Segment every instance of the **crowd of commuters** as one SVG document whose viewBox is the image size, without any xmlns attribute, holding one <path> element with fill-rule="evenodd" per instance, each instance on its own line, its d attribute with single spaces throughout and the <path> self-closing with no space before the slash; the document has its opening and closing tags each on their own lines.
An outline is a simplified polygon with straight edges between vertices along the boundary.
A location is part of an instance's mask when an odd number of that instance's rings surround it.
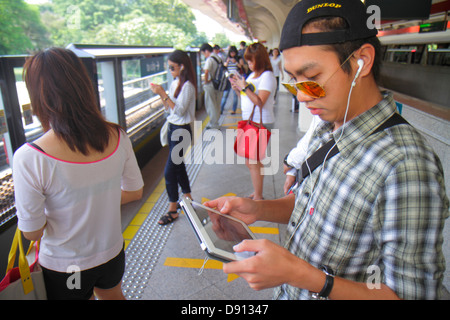
<svg viewBox="0 0 450 320">
<path fill-rule="evenodd" d="M 280 51 L 284 59 L 284 67 L 291 80 L 285 85 L 315 116 L 310 129 L 285 160 L 285 172 L 292 171 L 284 186 L 286 197 L 263 200 L 263 179 L 260 162 L 247 163 L 254 191 L 245 197 L 226 197 L 208 201 L 206 205 L 236 217 L 249 224 L 259 220 L 288 224 L 285 247 L 266 240 L 246 240 L 235 247 L 236 252 L 251 251 L 257 253 L 251 258 L 224 264 L 223 272 L 239 274 L 254 289 L 275 288 L 274 299 L 363 299 L 439 299 L 445 266 L 442 248 L 442 230 L 449 208 L 440 161 L 423 137 L 410 125 L 396 116 L 395 105 L 391 94 L 379 91 L 380 46 L 376 29 L 368 28 L 365 7 L 360 0 L 336 0 L 342 5 L 317 7 L 314 0 L 303 0 L 293 7 L 284 24 L 279 49 L 273 49 L 272 54 L 260 43 L 230 47 L 227 55 L 222 55 L 220 49 L 205 43 L 200 49 L 205 58 L 204 83 L 205 105 L 210 121 L 207 128 L 218 130 L 220 113 L 225 111 L 221 92 L 213 87 L 212 78 L 220 64 L 224 64 L 232 74 L 226 96 L 233 95 L 232 114 L 240 104 L 244 121 L 251 115 L 271 130 L 275 121 L 273 108 L 282 74 Z M 24 76 L 34 112 L 42 124 L 45 134 L 34 142 L 23 145 L 15 154 L 13 167 L 18 225 L 26 238 L 41 241 L 39 263 L 43 267 L 48 299 L 81 299 L 123 299 L 121 284 L 125 263 L 120 217 L 120 204 L 141 199 L 143 180 L 129 139 L 121 126 L 105 121 L 97 107 L 93 88 L 83 64 L 70 50 L 50 48 L 29 58 L 24 67 Z M 196 77 L 188 55 L 176 49 L 168 58 L 169 69 L 174 79 L 167 94 L 161 85 L 151 84 L 150 89 L 160 96 L 167 111 L 169 155 L 165 168 L 166 189 L 169 197 L 169 207 L 158 223 L 165 225 L 177 219 L 178 186 L 190 198 L 191 190 L 184 163 L 175 163 L 171 154 L 186 136 L 183 132 L 191 133 L 190 123 L 195 119 Z M 71 274 L 65 271 L 72 264 L 81 268 L 82 290 L 69 290 L 66 284 Z M 380 269 L 380 286 L 374 290 L 367 286 L 368 270 L 372 265 Z M 324 145 L 326 156 L 313 168 L 311 160 Z"/>
</svg>

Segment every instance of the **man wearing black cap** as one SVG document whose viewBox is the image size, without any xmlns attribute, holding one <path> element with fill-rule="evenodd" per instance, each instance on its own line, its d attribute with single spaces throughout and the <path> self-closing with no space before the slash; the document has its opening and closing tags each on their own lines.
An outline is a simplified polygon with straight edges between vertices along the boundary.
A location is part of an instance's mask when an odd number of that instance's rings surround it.
<svg viewBox="0 0 450 320">
<path fill-rule="evenodd" d="M 289 13 L 282 32 L 280 45 L 285 61 L 285 69 L 292 79 L 286 86 L 311 112 L 324 120 L 315 131 L 308 147 L 308 159 L 301 168 L 302 180 L 293 194 L 280 199 L 256 201 L 240 198 L 221 198 L 205 203 L 211 207 L 216 207 L 224 213 L 234 215 L 249 224 L 259 220 L 288 224 L 285 248 L 266 240 L 245 240 L 234 248 L 236 252 L 249 251 L 256 253 L 253 257 L 223 265 L 225 273 L 239 273 L 255 290 L 276 286 L 275 299 L 392 299 L 436 299 L 440 297 L 445 263 L 442 251 L 442 230 L 449 213 L 449 202 L 446 196 L 442 167 L 439 160 L 422 136 L 396 114 L 395 104 L 391 94 L 379 90 L 376 82 L 379 64 L 377 31 L 368 27 L 366 9 L 360 0 L 335 0 L 331 2 L 312 0 L 302 0 Z"/>
</svg>

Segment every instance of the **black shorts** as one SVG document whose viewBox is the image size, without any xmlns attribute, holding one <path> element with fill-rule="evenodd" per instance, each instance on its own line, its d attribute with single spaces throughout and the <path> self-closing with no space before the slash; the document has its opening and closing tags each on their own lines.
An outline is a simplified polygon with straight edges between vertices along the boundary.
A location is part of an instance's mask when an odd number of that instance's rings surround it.
<svg viewBox="0 0 450 320">
<path fill-rule="evenodd" d="M 47 269 L 42 267 L 48 300 L 87 300 L 91 298 L 93 294 L 94 287 L 101 289 L 111 289 L 118 285 L 122 280 L 125 269 L 125 255 L 123 248 L 116 257 L 105 263 L 94 268 L 72 273 L 59 272 Z"/>
</svg>

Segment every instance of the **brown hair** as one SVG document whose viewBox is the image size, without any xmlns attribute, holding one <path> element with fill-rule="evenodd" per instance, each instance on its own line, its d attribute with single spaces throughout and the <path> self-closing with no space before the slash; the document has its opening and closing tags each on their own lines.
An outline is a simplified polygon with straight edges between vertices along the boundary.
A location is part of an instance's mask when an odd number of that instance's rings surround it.
<svg viewBox="0 0 450 320">
<path fill-rule="evenodd" d="M 100 112 L 92 83 L 82 62 L 72 51 L 60 48 L 51 48 L 40 52 L 27 59 L 24 66 L 24 77 L 34 114 L 38 117 L 45 132 L 52 128 L 57 137 L 65 141 L 72 151 L 78 151 L 88 156 L 88 146 L 102 153 L 108 145 L 112 128 L 120 129 L 119 125 L 107 122 Z"/>
<path fill-rule="evenodd" d="M 244 56 L 245 60 L 254 62 L 254 71 L 262 71 L 260 72 L 269 71 L 273 71 L 269 56 L 265 46 L 260 43 L 252 43 L 245 51 Z"/>
<path fill-rule="evenodd" d="M 175 98 L 177 98 L 183 86 L 186 81 L 190 81 L 194 86 L 197 90 L 196 75 L 193 66 L 189 57 L 186 52 L 179 50 L 175 50 L 169 55 L 168 60 L 178 64 L 184 66 L 183 70 L 181 70 L 179 77 L 179 83 L 174 93 Z"/>
</svg>

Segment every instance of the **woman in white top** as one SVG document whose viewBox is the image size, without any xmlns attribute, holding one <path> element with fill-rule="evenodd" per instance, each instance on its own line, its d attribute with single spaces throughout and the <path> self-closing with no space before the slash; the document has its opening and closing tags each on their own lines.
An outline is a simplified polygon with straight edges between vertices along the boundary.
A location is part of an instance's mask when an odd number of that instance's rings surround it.
<svg viewBox="0 0 450 320">
<path fill-rule="evenodd" d="M 231 74 L 239 74 L 241 69 L 243 66 L 243 59 L 238 56 L 238 52 L 236 46 L 230 46 L 227 59 L 224 64 L 225 67 L 227 67 L 227 71 Z M 230 86 L 224 90 L 221 102 L 221 114 L 222 114 L 230 93 L 231 93 L 233 99 L 232 106 L 232 110 L 231 114 L 235 114 L 237 109 L 238 103 L 238 96 L 234 90 Z"/>
<path fill-rule="evenodd" d="M 177 144 L 189 145 L 192 134 L 190 123 L 195 120 L 196 84 L 195 72 L 189 57 L 184 51 L 176 50 L 168 56 L 169 69 L 174 79 L 167 94 L 162 86 L 155 84 L 151 84 L 150 88 L 155 93 L 161 96 L 164 105 L 169 113 L 167 119 L 169 123 L 168 135 L 169 151 L 169 156 L 165 168 L 165 178 L 166 188 L 169 199 L 169 205 L 168 212 L 162 216 L 158 223 L 164 225 L 173 222 L 178 216 L 177 206 L 178 200 L 178 185 L 180 185 L 182 191 L 186 196 L 191 197 L 190 183 L 183 160 L 185 148 L 176 148 Z M 190 141 L 186 144 L 186 139 Z"/>
<path fill-rule="evenodd" d="M 272 51 L 272 55 L 270 57 L 271 64 L 273 69 L 273 72 L 277 82 L 276 90 L 275 95 L 275 99 L 279 88 L 280 78 L 281 75 L 282 77 L 282 62 L 280 53 L 278 48 L 274 48 Z"/>
<path fill-rule="evenodd" d="M 24 145 L 16 151 L 13 161 L 13 170 L 18 226 L 28 240 L 41 240 L 39 261 L 43 269 L 48 299 L 91 299 L 95 295 L 100 299 L 124 299 L 121 288 L 121 281 L 125 267 L 120 206 L 124 203 L 142 198 L 143 180 L 130 141 L 125 133 L 118 125 L 105 121 L 98 107 L 92 84 L 82 63 L 71 50 L 52 48 L 39 53 L 27 60 L 24 67 L 25 80 L 34 112 L 42 124 L 45 134 L 33 143 Z M 67 284 L 74 270 L 81 271 L 78 286 L 71 287 Z"/>
<path fill-rule="evenodd" d="M 237 92 L 241 92 L 241 100 L 242 118 L 245 120 L 249 119 L 254 106 L 256 106 L 252 121 L 259 122 L 261 113 L 263 125 L 268 129 L 273 129 L 273 124 L 275 120 L 273 108 L 274 106 L 274 97 L 276 90 L 276 80 L 273 74 L 269 57 L 265 47 L 259 43 L 255 43 L 246 48 L 244 56 L 252 73 L 245 79 L 239 76 L 236 76 L 229 79 L 233 87 Z M 263 166 L 261 162 L 254 163 L 247 161 L 246 164 L 250 171 L 254 192 L 249 196 L 256 200 L 263 199 L 263 185 L 264 175 L 260 174 Z"/>
</svg>

